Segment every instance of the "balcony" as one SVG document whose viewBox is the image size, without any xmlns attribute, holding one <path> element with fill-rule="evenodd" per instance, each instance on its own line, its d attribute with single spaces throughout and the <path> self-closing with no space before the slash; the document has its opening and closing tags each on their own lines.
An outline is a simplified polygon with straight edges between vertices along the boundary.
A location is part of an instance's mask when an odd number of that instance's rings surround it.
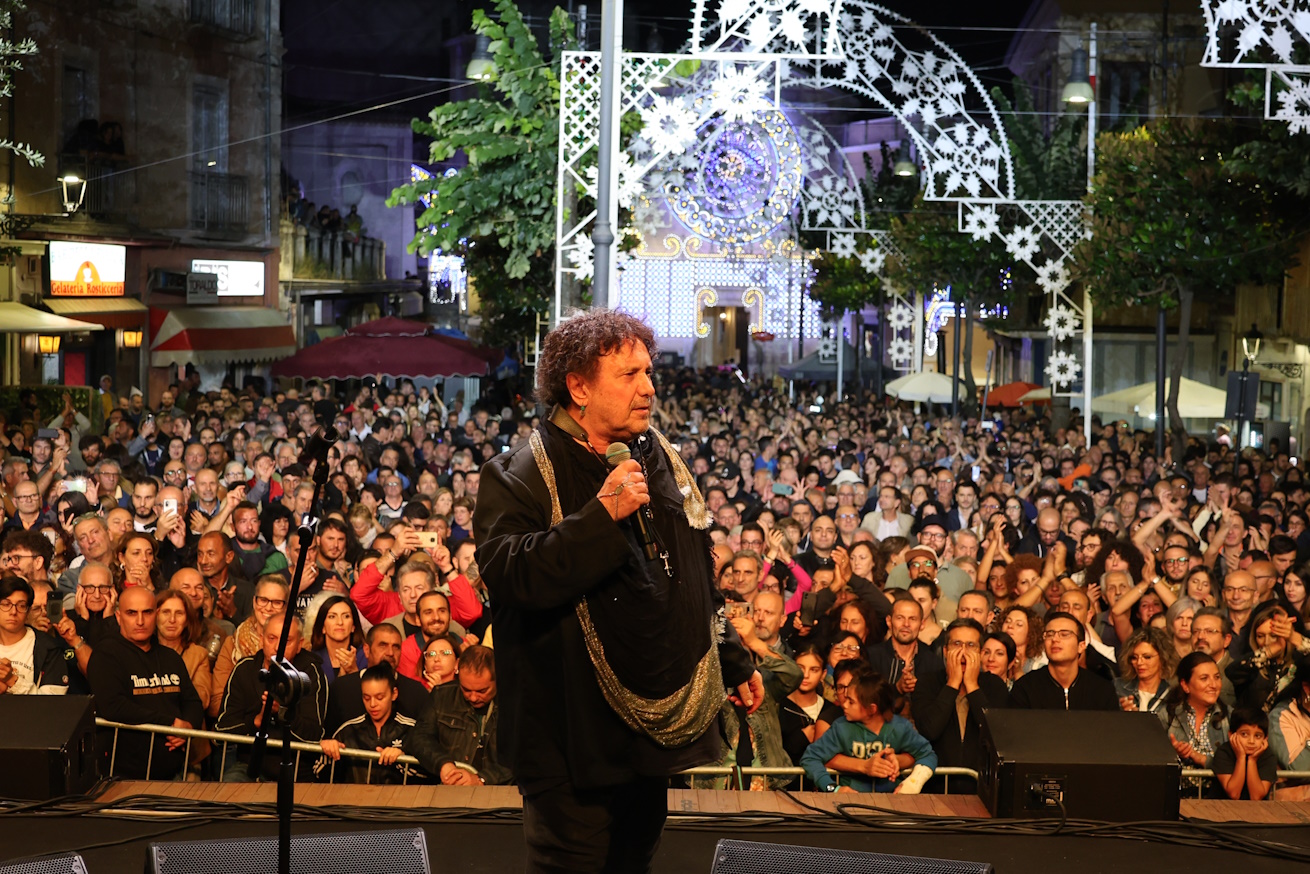
<svg viewBox="0 0 1310 874">
<path fill-rule="evenodd" d="M 190 171 L 190 228 L 201 231 L 242 234 L 248 229 L 249 200 L 247 178 L 243 176 L 204 171 Z"/>
<path fill-rule="evenodd" d="M 247 37 L 254 35 L 255 19 L 255 0 L 190 0 L 189 19 L 192 23 L 199 24 L 225 33 Z"/>
<path fill-rule="evenodd" d="M 74 173 L 87 181 L 82 208 L 82 212 L 97 220 L 123 222 L 129 220 L 134 209 L 136 196 L 136 169 L 122 157 L 99 157 L 95 155 L 61 155 L 60 163 L 61 173 Z"/>
<path fill-rule="evenodd" d="M 283 218 L 280 227 L 282 254 L 281 262 L 284 272 L 289 264 L 292 272 L 285 279 L 341 280 L 363 282 L 385 280 L 385 241 L 367 236 L 357 237 L 347 231 L 329 232 L 317 227 L 308 227 Z"/>
</svg>

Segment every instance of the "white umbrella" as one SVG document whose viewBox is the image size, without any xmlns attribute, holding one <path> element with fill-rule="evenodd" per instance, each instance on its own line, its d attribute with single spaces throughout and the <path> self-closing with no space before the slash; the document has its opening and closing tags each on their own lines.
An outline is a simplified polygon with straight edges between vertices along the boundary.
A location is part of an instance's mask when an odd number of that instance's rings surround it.
<svg viewBox="0 0 1310 874">
<path fill-rule="evenodd" d="M 886 393 L 902 401 L 927 402 L 944 404 L 952 402 L 952 388 L 954 381 L 951 377 L 934 371 L 922 371 L 900 377 L 886 384 Z M 964 400 L 964 386 L 961 386 L 960 395 Z"/>
<path fill-rule="evenodd" d="M 1225 390 L 1183 377 L 1180 383 L 1178 407 L 1181 417 L 1196 419 L 1224 419 L 1227 394 Z M 1156 383 L 1152 381 L 1093 398 L 1091 407 L 1094 412 L 1149 417 L 1156 410 Z M 1170 385 L 1166 381 L 1166 397 Z"/>
<path fill-rule="evenodd" d="M 1029 391 L 1017 398 L 1020 403 L 1028 403 L 1042 401 L 1050 401 L 1052 398 L 1052 391 L 1050 387 L 1041 387 Z"/>
</svg>

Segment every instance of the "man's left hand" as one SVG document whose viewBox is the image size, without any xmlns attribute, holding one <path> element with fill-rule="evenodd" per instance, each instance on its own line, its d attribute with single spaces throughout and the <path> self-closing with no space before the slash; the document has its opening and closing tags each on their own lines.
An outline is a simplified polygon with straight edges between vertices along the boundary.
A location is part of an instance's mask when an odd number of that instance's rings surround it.
<svg viewBox="0 0 1310 874">
<path fill-rule="evenodd" d="M 759 672 L 755 671 L 748 681 L 738 686 L 735 694 L 729 696 L 729 700 L 736 705 L 745 707 L 748 715 L 754 713 L 763 703 L 765 695 L 762 678 Z"/>
</svg>

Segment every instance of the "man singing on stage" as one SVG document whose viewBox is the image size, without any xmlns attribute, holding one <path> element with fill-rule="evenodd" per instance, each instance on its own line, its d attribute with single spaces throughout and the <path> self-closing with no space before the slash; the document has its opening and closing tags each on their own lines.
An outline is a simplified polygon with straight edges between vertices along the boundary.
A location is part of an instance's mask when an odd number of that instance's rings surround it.
<svg viewBox="0 0 1310 874">
<path fill-rule="evenodd" d="M 500 704 L 499 751 L 522 793 L 529 872 L 648 872 L 666 819 L 668 775 L 721 758 L 718 714 L 728 688 L 736 704 L 752 712 L 764 699 L 761 678 L 724 615 L 713 583 L 708 528 L 712 521 L 690 472 L 664 437 L 650 427 L 654 332 L 637 318 L 616 312 L 592 311 L 569 318 L 547 336 L 537 367 L 537 399 L 552 409 L 548 420 L 524 443 L 484 465 L 474 523 L 478 563 L 491 595 Z"/>
</svg>

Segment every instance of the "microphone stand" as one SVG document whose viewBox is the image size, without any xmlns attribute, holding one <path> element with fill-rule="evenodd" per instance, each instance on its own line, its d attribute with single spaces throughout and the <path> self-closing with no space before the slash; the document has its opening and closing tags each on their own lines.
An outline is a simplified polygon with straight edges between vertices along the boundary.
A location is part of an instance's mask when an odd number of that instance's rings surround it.
<svg viewBox="0 0 1310 874">
<path fill-rule="evenodd" d="M 326 450 L 331 444 L 321 440 L 317 431 L 311 439 L 305 454 L 314 456 L 305 460 L 316 461 L 313 477 L 315 491 L 310 513 L 304 516 L 298 529 L 300 549 L 287 600 L 287 619 L 283 624 L 276 653 L 260 674 L 266 690 L 261 719 L 256 732 L 247 774 L 251 780 L 259 780 L 269 735 L 268 727 L 274 721 L 273 706 L 276 702 L 283 717 L 277 721 L 288 729 L 283 738 L 276 804 L 279 823 L 278 856 L 278 874 L 291 874 L 290 849 L 292 813 L 294 807 L 295 755 L 289 734 L 291 712 L 307 690 L 309 678 L 297 669 L 285 656 L 292 624 L 290 617 L 297 599 L 309 550 L 318 526 L 322 498 L 329 475 Z"/>
</svg>

